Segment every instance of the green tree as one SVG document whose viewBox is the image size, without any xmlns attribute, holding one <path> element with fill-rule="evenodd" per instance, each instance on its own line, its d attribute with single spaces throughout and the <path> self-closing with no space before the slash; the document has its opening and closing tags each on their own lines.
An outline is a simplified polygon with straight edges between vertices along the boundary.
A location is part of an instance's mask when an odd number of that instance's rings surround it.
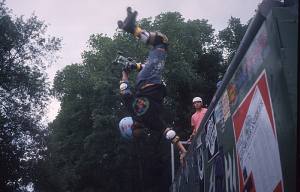
<svg viewBox="0 0 300 192">
<path fill-rule="evenodd" d="M 219 31 L 218 35 L 219 43 L 220 46 L 223 51 L 225 64 L 226 68 L 230 63 L 233 58 L 244 35 L 246 31 L 251 20 L 248 21 L 247 24 L 242 24 L 239 18 L 231 17 L 228 22 L 228 26 L 224 29 L 220 31 Z"/>
<path fill-rule="evenodd" d="M 117 114 L 120 104 L 120 99 L 118 96 L 118 81 L 119 77 L 116 74 L 112 75 L 114 71 L 113 67 L 118 68 L 120 66 L 112 66 L 111 64 L 116 52 L 110 52 L 114 48 L 111 39 L 102 35 L 92 35 L 89 42 L 90 50 L 83 53 L 84 64 L 72 64 L 56 74 L 54 82 L 53 93 L 61 102 L 61 110 L 57 118 L 51 123 L 49 128 L 52 133 L 48 143 L 49 153 L 47 158 L 43 165 L 44 175 L 49 175 L 49 177 L 40 182 L 38 188 L 44 191 L 117 191 L 126 190 L 128 178 L 132 178 L 132 176 L 128 177 L 132 172 L 132 163 L 130 160 L 130 154 L 124 145 L 126 145 L 125 141 L 121 141 L 116 128 Z M 121 185 L 115 185 L 116 182 Z M 130 188 L 126 191 L 132 191 Z"/>
<path fill-rule="evenodd" d="M 168 113 L 165 118 L 170 122 L 173 122 L 180 132 L 183 139 L 189 134 L 190 130 L 191 102 L 192 98 L 196 96 L 201 96 L 208 105 L 216 89 L 215 85 L 221 73 L 221 63 L 222 57 L 221 52 L 216 49 L 216 41 L 213 28 L 206 19 L 198 20 L 189 20 L 185 22 L 180 13 L 175 12 L 173 13 L 167 13 L 157 16 L 153 24 L 155 30 L 163 31 L 168 36 L 170 44 L 168 54 L 165 73 L 165 81 L 167 85 L 167 93 L 166 106 Z"/>
<path fill-rule="evenodd" d="M 60 40 L 53 37 L 45 37 L 46 27 L 35 15 L 26 20 L 22 17 L 13 18 L 11 11 L 5 5 L 4 1 L 0 1 L 0 104 L 0 191 L 16 191 L 30 182 L 34 182 L 34 177 L 35 163 L 40 157 L 45 148 L 43 141 L 47 132 L 41 122 L 44 112 L 44 110 L 49 93 L 49 86 L 46 80 L 45 69 L 46 66 L 45 59 L 56 59 L 50 56 L 60 48 Z"/>
</svg>

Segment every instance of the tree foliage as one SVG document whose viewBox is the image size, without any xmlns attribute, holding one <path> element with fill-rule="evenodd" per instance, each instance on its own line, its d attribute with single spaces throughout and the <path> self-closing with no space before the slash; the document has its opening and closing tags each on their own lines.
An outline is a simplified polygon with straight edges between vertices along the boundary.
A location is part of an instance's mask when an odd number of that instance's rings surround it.
<svg viewBox="0 0 300 192">
<path fill-rule="evenodd" d="M 14 20 L 9 15 L 7 9 L 1 3 L 0 35 L 1 45 L 1 100 L 5 105 L 1 106 L 1 116 L 0 120 L 1 130 L 1 164 L 1 178 L 7 179 L 3 181 L 0 186 L 15 185 L 19 178 L 29 178 L 10 171 L 29 170 L 20 166 L 20 160 L 27 151 L 35 155 L 40 155 L 36 149 L 43 152 L 43 158 L 32 166 L 35 174 L 30 176 L 34 179 L 36 191 L 84 191 L 88 192 L 97 191 L 128 191 L 132 192 L 149 191 L 167 191 L 170 184 L 170 146 L 159 133 L 153 132 L 141 140 L 128 141 L 121 138 L 117 127 L 119 120 L 127 114 L 121 102 L 119 94 L 119 82 L 122 67 L 111 64 L 119 50 L 125 55 L 142 62 L 146 59 L 148 47 L 137 42 L 131 35 L 117 32 L 112 38 L 102 34 L 92 34 L 88 42 L 88 49 L 82 53 L 83 62 L 66 66 L 63 70 L 57 72 L 51 93 L 61 101 L 61 109 L 57 117 L 48 127 L 49 136 L 42 135 L 39 122 L 42 115 L 41 111 L 49 94 L 48 86 L 42 72 L 44 68 L 43 59 L 47 54 L 57 50 L 59 42 L 56 38 L 46 39 L 43 35 L 45 31 L 45 25 L 34 16 L 25 22 L 22 17 Z M 163 79 L 167 89 L 167 96 L 164 101 L 165 107 L 164 118 L 168 125 L 175 128 L 183 140 L 187 138 L 190 131 L 191 101 L 194 96 L 201 96 L 208 105 L 213 96 L 216 89 L 216 84 L 222 76 L 230 54 L 234 54 L 245 30 L 245 26 L 239 23 L 239 19 L 231 18 L 228 27 L 222 31 L 216 36 L 213 28 L 206 19 L 196 20 L 185 20 L 179 12 L 167 12 L 159 15 L 154 18 L 144 18 L 139 21 L 141 27 L 150 31 L 158 30 L 166 34 L 169 40 L 168 54 Z M 31 139 L 32 143 L 24 143 L 25 136 Z M 133 73 L 129 80 L 134 85 Z M 46 150 L 39 144 L 46 144 Z M 2 177 L 3 168 L 6 175 Z M 33 144 L 40 145 L 35 148 Z"/>
<path fill-rule="evenodd" d="M 228 27 L 223 30 L 219 31 L 218 36 L 219 42 L 224 54 L 226 67 L 227 66 L 228 66 L 233 58 L 244 35 L 246 31 L 251 20 L 248 21 L 248 24 L 241 24 L 241 22 L 239 18 L 231 17 L 228 22 Z"/>
<path fill-rule="evenodd" d="M 60 40 L 53 37 L 45 37 L 46 26 L 34 15 L 27 19 L 20 17 L 14 18 L 10 10 L 5 5 L 1 0 L 0 5 L 0 104 L 0 189 L 4 191 L 13 191 L 20 190 L 21 186 L 33 181 L 33 177 L 34 162 L 39 159 L 44 148 L 43 143 L 46 132 L 41 123 L 43 113 L 49 94 L 49 86 L 46 80 L 45 69 L 46 66 L 45 59 L 53 59 L 52 54 L 60 48 Z"/>
</svg>

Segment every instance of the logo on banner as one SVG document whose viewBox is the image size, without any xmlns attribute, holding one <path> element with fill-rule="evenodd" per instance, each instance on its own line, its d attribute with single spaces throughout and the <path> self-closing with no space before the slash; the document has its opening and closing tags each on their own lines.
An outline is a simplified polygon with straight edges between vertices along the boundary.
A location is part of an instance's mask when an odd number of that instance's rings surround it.
<svg viewBox="0 0 300 192">
<path fill-rule="evenodd" d="M 144 97 L 138 97 L 140 98 L 136 98 L 133 103 L 133 107 L 134 113 L 138 116 L 144 115 L 147 111 L 150 105 L 150 103 L 148 99 Z"/>
</svg>

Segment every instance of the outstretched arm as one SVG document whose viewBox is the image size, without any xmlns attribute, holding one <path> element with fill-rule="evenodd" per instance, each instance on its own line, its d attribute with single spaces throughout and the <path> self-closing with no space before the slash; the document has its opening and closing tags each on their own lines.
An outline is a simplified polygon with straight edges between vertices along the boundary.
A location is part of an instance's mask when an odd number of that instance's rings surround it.
<svg viewBox="0 0 300 192">
<path fill-rule="evenodd" d="M 120 82 L 120 93 L 122 101 L 124 104 L 127 110 L 131 116 L 134 114 L 133 110 L 131 106 L 132 103 L 134 99 L 134 95 L 132 93 L 130 89 L 130 87 L 128 79 L 128 72 L 124 71 L 122 71 L 122 76 Z"/>
<path fill-rule="evenodd" d="M 123 70 L 122 72 L 122 76 L 121 81 L 127 81 L 128 83 L 128 72 L 127 72 Z"/>
<path fill-rule="evenodd" d="M 187 152 L 185 148 L 180 141 L 180 139 L 178 135 L 177 135 L 175 131 L 170 128 L 166 128 L 164 131 L 164 134 L 167 140 L 171 141 L 171 143 L 175 145 L 177 148 L 180 154 L 180 162 L 183 167 L 184 165 L 184 159 L 186 155 Z"/>
</svg>

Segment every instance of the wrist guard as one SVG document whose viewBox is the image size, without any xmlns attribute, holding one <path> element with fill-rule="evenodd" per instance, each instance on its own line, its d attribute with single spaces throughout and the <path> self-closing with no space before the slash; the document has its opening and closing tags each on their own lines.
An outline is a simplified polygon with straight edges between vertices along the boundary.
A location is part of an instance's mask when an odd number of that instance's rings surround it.
<svg viewBox="0 0 300 192">
<path fill-rule="evenodd" d="M 134 62 L 125 64 L 123 68 L 121 69 L 124 71 L 129 73 L 129 72 L 133 70 L 137 70 L 139 72 L 142 68 L 142 64 L 140 63 L 132 63 Z"/>
</svg>

